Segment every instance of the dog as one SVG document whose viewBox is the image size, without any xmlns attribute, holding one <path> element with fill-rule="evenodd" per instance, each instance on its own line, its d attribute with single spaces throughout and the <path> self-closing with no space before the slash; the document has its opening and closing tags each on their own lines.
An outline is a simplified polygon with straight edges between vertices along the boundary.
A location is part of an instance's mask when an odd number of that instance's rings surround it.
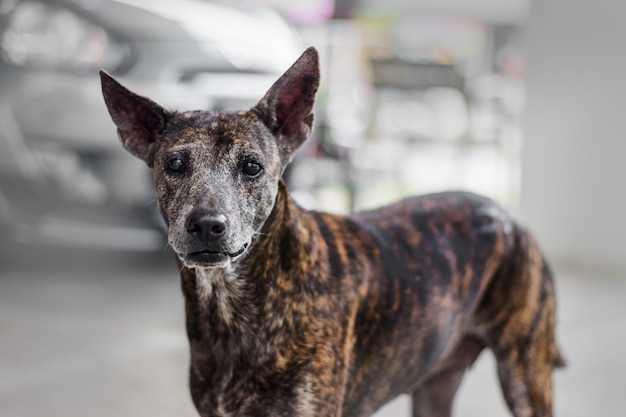
<svg viewBox="0 0 626 417">
<path fill-rule="evenodd" d="M 514 417 L 543 417 L 552 416 L 552 371 L 563 363 L 555 342 L 555 298 L 552 274 L 534 239 L 518 221 L 490 199 L 466 192 L 446 192 L 409 199 L 381 209 L 342 216 L 305 210 L 292 200 L 280 175 L 312 130 L 314 101 L 320 78 L 318 52 L 310 47 L 275 83 L 253 109 L 238 112 L 172 111 L 123 87 L 107 73 L 101 70 L 102 93 L 123 147 L 153 169 L 157 203 L 168 229 L 168 241 L 178 257 L 190 347 L 190 391 L 195 407 L 203 417 L 285 416 L 345 417 L 368 416 L 400 394 L 411 394 L 414 417 L 450 416 L 453 399 L 464 373 L 485 347 L 494 351 L 504 397 Z"/>
</svg>

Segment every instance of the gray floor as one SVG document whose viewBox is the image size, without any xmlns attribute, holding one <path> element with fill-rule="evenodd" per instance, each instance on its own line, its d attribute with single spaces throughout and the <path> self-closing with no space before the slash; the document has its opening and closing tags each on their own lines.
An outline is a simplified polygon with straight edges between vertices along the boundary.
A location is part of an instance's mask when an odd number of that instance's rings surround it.
<svg viewBox="0 0 626 417">
<path fill-rule="evenodd" d="M 33 251 L 28 267 L 0 267 L 0 416 L 5 417 L 196 416 L 186 386 L 188 353 L 184 330 L 183 304 L 174 262 L 144 258 L 140 261 L 124 259 L 114 256 L 81 256 L 67 259 L 60 254 L 48 255 L 54 259 L 41 262 L 42 252 Z M 623 416 L 626 403 L 624 396 L 626 369 L 625 341 L 626 293 L 626 276 L 575 271 L 560 272 L 558 277 L 559 303 L 559 341 L 569 362 L 568 368 L 556 374 L 556 415 L 570 417 Z M 484 353 L 465 379 L 455 406 L 456 416 L 508 416 L 495 381 L 493 359 Z M 408 400 L 402 397 L 378 412 L 377 417 L 408 416 Z"/>
</svg>

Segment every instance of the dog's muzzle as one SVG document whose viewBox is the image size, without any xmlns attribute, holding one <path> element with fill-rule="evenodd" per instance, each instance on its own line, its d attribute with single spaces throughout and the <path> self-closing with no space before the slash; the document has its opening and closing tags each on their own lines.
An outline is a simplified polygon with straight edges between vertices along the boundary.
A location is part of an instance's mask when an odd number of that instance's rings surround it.
<svg viewBox="0 0 626 417">
<path fill-rule="evenodd" d="M 185 226 L 188 233 L 199 243 L 203 246 L 207 246 L 223 239 L 228 230 L 226 219 L 226 217 L 222 214 L 204 209 L 195 209 L 188 217 Z"/>
<path fill-rule="evenodd" d="M 188 252 L 180 254 L 185 263 L 189 266 L 214 267 L 224 266 L 244 253 L 248 246 L 247 242 L 240 248 L 233 252 L 230 251 L 225 242 L 228 231 L 228 225 L 226 217 L 220 213 L 200 208 L 193 211 L 188 217 L 185 224 L 186 231 L 191 239 L 191 244 Z"/>
</svg>

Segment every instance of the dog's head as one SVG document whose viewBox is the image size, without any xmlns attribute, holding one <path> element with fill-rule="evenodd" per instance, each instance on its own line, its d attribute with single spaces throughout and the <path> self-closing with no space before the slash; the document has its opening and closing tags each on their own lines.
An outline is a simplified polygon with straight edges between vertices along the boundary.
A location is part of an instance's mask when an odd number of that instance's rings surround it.
<svg viewBox="0 0 626 417">
<path fill-rule="evenodd" d="M 191 111 L 181 112 L 168 111 L 153 101 L 129 91 L 105 72 L 101 71 L 102 88 L 105 101 L 124 148 L 147 163 L 154 171 L 154 180 L 158 205 L 168 227 L 168 241 L 187 267 L 226 267 L 243 254 L 272 211 L 276 198 L 280 176 L 297 149 L 309 135 L 313 122 L 313 105 L 319 82 L 319 66 L 317 51 L 310 47 L 278 80 L 255 107 L 248 111 L 236 112 Z"/>
</svg>

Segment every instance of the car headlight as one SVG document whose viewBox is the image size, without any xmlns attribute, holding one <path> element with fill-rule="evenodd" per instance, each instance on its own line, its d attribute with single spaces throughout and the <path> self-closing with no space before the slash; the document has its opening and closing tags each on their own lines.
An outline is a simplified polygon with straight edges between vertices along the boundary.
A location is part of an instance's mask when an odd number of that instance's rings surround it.
<svg viewBox="0 0 626 417">
<path fill-rule="evenodd" d="M 104 28 L 69 9 L 47 2 L 36 0 L 0 0 L 0 54 L 6 62 L 16 65 L 46 69 L 59 69 L 83 72 L 88 72 L 103 67 L 113 70 L 121 68 L 129 62 L 131 55 L 129 46 L 115 40 Z"/>
</svg>

